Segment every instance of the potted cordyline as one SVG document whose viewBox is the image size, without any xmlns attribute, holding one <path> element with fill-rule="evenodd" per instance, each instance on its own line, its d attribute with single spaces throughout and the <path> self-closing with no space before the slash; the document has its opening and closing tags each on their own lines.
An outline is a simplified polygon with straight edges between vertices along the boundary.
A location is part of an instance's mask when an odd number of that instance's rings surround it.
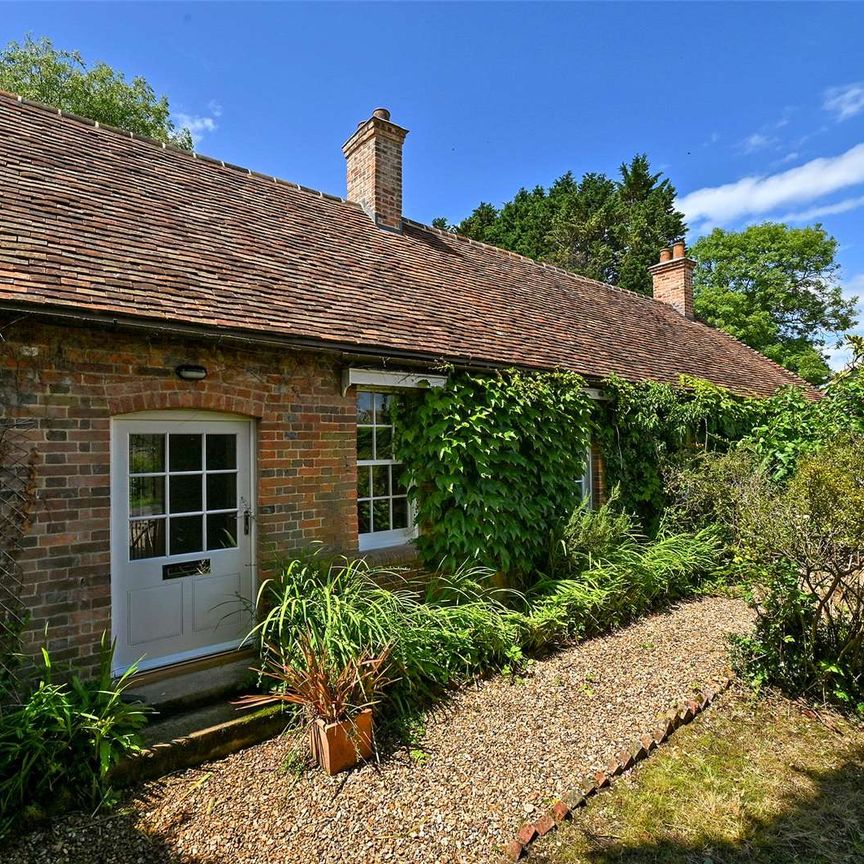
<svg viewBox="0 0 864 864">
<path fill-rule="evenodd" d="M 263 676 L 278 683 L 271 693 L 248 695 L 234 703 L 245 708 L 281 702 L 302 706 L 310 721 L 310 740 L 313 757 L 329 775 L 349 769 L 373 754 L 373 707 L 381 690 L 390 680 L 387 675 L 389 648 L 376 655 L 365 653 L 340 668 L 332 663 L 325 650 L 314 648 L 311 638 L 305 635 L 298 640 L 298 658 L 286 659 L 282 651 L 271 645 L 267 646 Z"/>
</svg>

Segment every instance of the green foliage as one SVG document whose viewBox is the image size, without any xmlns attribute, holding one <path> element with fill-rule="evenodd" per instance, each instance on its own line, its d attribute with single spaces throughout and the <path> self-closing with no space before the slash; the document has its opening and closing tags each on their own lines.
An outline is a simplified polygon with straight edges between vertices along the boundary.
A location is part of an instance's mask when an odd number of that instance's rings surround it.
<svg viewBox="0 0 864 864">
<path fill-rule="evenodd" d="M 765 402 L 761 419 L 743 440 L 742 445 L 756 454 L 771 478 L 778 481 L 785 480 L 793 474 L 800 458 L 830 440 L 848 434 L 864 435 L 864 379 L 861 374 L 864 346 L 859 337 L 851 337 L 846 340 L 853 350 L 853 359 L 847 368 L 833 377 L 824 390 L 824 397 L 817 400 L 809 399 L 800 391 L 791 388 L 781 391 Z"/>
<path fill-rule="evenodd" d="M 563 372 L 534 374 L 511 371 L 483 377 L 454 372 L 445 387 L 431 389 L 399 400 L 396 449 L 405 466 L 404 481 L 414 494 L 422 530 L 416 545 L 426 565 L 451 570 L 466 561 L 478 562 L 517 580 L 531 573 L 544 558 L 549 530 L 571 511 L 582 493 L 578 482 L 584 471 L 589 428 L 589 401 L 579 376 Z"/>
<path fill-rule="evenodd" d="M 664 475 L 674 464 L 702 451 L 728 448 L 731 443 L 745 436 L 765 411 L 765 401 L 735 395 L 727 390 L 703 381 L 684 379 L 679 386 L 649 381 L 633 383 L 614 377 L 607 381 L 604 390 L 605 401 L 599 404 L 599 415 L 595 421 L 596 435 L 604 457 L 608 483 L 620 487 L 621 505 L 626 512 L 636 515 L 648 535 L 656 533 L 669 500 Z"/>
<path fill-rule="evenodd" d="M 448 687 L 501 661 L 517 639 L 517 616 L 502 603 L 505 596 L 485 586 L 490 571 L 464 567 L 449 575 L 435 574 L 424 589 L 405 583 L 396 590 L 388 590 L 377 583 L 398 584 L 399 573 L 369 566 L 364 560 L 330 562 L 315 557 L 290 562 L 278 578 L 264 582 L 259 593 L 260 620 L 252 633 L 260 646 L 277 645 L 288 662 L 303 663 L 303 639 L 340 669 L 354 662 L 364 653 L 377 655 L 389 650 L 392 678 L 396 679 L 386 695 L 400 714 L 407 715 Z"/>
<path fill-rule="evenodd" d="M 619 541 L 607 547 L 602 557 L 586 556 L 584 548 L 567 548 L 564 540 L 565 554 L 558 562 L 555 577 L 541 579 L 528 594 L 529 608 L 524 638 L 526 646 L 534 650 L 564 641 L 588 637 L 622 625 L 657 605 L 685 595 L 714 573 L 721 561 L 722 549 L 715 531 L 708 529 L 692 534 L 664 534 L 652 543 L 644 543 L 636 525 L 625 516 L 603 509 L 579 514 L 576 520 L 583 525 L 578 536 L 594 538 L 619 534 Z M 596 519 L 601 524 L 596 528 L 584 525 Z M 562 531 L 566 534 L 573 524 L 572 519 Z"/>
<path fill-rule="evenodd" d="M 651 172 L 647 156 L 641 154 L 621 166 L 619 178 L 613 180 L 600 173 L 587 173 L 578 182 L 570 172 L 557 179 L 547 190 L 539 186 L 530 191 L 523 189 L 499 209 L 488 203 L 482 203 L 456 228 L 460 234 L 520 253 L 534 259 L 551 261 L 585 276 L 616 284 L 644 294 L 651 294 L 651 280 L 646 267 L 657 262 L 659 250 L 684 236 L 683 215 L 674 208 L 675 188 L 660 174 Z"/>
<path fill-rule="evenodd" d="M 617 486 L 600 507 L 593 510 L 588 502 L 581 502 L 558 531 L 553 532 L 548 567 L 551 575 L 560 577 L 587 570 L 594 562 L 607 560 L 636 536 L 632 518 L 618 507 L 619 491 Z"/>
<path fill-rule="evenodd" d="M 700 238 L 690 249 L 690 255 L 699 262 L 694 278 L 695 307 L 697 315 L 708 323 L 727 332 L 814 384 L 828 379 L 829 371 L 823 352 L 826 342 L 854 326 L 856 298 L 844 298 L 836 277 L 839 267 L 836 261 L 837 241 L 820 226 L 793 228 L 778 223 L 764 223 L 735 233 L 716 228 L 710 235 Z"/>
<path fill-rule="evenodd" d="M 57 812 L 71 806 L 96 807 L 112 800 L 108 779 L 109 771 L 123 756 L 138 751 L 137 731 L 147 722 L 143 707 L 124 702 L 122 695 L 134 670 L 130 669 L 115 683 L 110 673 L 114 646 L 103 635 L 98 678 L 85 682 L 74 676 L 69 684 L 53 684 L 50 654 L 43 650 L 44 674 L 37 687 L 23 703 L 4 710 L 0 718 L 0 838 L 22 819 L 39 815 L 46 809 Z"/>
<path fill-rule="evenodd" d="M 266 657 L 277 645 L 279 656 L 299 670 L 311 652 L 330 661 L 337 672 L 364 657 L 389 653 L 388 685 L 381 708 L 395 718 L 404 735 L 417 727 L 418 711 L 449 688 L 493 668 L 516 677 L 529 661 L 525 654 L 616 627 L 665 601 L 685 595 L 711 574 L 719 562 L 720 548 L 713 531 L 665 535 L 653 543 L 643 543 L 634 523 L 607 507 L 596 513 L 583 509 L 557 528 L 555 546 L 565 546 L 565 554 L 559 558 L 555 577 L 541 579 L 527 595 L 490 587 L 491 570 L 466 567 L 424 575 L 415 582 L 399 581 L 398 574 L 357 561 L 327 561 L 316 556 L 288 563 L 278 578 L 266 582 L 259 593 L 260 620 L 252 634 Z M 565 536 L 579 542 L 566 548 Z M 401 586 L 387 590 L 379 582 Z"/>
<path fill-rule="evenodd" d="M 11 41 L 0 54 L 0 88 L 33 100 L 85 117 L 189 150 L 194 149 L 188 128 L 177 131 L 171 119 L 167 97 L 157 97 L 145 78 L 137 77 L 128 82 L 121 74 L 102 62 L 88 68 L 79 52 L 56 49 L 48 37 L 35 40 L 29 35 L 22 44 Z"/>
<path fill-rule="evenodd" d="M 790 477 L 779 480 L 769 475 L 769 467 L 761 464 L 754 453 L 745 451 L 704 457 L 682 484 L 679 506 L 692 516 L 721 525 L 734 554 L 738 570 L 748 575 L 758 616 L 755 634 L 737 642 L 738 662 L 755 684 L 772 684 L 834 700 L 864 704 L 864 628 L 864 436 L 830 439 L 797 460 Z"/>
</svg>

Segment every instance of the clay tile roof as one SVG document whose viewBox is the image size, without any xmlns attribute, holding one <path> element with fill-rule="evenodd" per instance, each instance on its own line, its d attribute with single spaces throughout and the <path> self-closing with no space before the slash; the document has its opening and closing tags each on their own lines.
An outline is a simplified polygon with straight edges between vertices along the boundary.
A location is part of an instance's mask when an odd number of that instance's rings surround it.
<svg viewBox="0 0 864 864">
<path fill-rule="evenodd" d="M 613 373 L 629 378 L 677 381 L 682 374 L 704 378 L 742 392 L 764 395 L 786 384 L 804 384 L 797 377 L 723 333 L 684 318 L 665 304 L 406 220 L 402 235 L 377 229 L 356 205 L 289 183 L 175 149 L 0 94 L 0 305 L 74 314 L 202 326 L 212 330 L 253 333 L 347 350 L 462 362 L 570 369 L 595 379 Z"/>
</svg>

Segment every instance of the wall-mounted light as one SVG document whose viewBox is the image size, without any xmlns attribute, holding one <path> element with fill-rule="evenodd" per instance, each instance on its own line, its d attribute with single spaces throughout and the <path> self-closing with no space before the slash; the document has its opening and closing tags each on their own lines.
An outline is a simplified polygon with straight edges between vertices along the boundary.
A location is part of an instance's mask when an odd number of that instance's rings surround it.
<svg viewBox="0 0 864 864">
<path fill-rule="evenodd" d="M 179 378 L 190 381 L 196 381 L 205 379 L 207 375 L 207 369 L 199 365 L 184 364 L 176 367 L 175 371 Z"/>
</svg>

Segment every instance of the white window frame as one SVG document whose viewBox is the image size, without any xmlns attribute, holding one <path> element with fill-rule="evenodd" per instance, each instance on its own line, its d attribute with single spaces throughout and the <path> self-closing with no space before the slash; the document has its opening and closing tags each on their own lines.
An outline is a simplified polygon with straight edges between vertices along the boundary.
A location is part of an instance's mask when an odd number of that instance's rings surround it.
<svg viewBox="0 0 864 864">
<path fill-rule="evenodd" d="M 407 516 L 407 527 L 383 531 L 360 533 L 358 529 L 358 549 L 362 552 L 404 545 L 417 537 L 416 510 L 410 498 L 406 496 Z M 402 466 L 402 462 L 394 458 L 386 459 L 375 458 L 362 460 L 357 458 L 356 463 L 359 483 L 359 471 L 382 465 L 390 468 L 391 482 L 396 466 Z M 360 428 L 368 428 L 372 430 L 372 440 L 376 443 L 377 436 L 375 431 L 379 428 L 388 428 L 395 430 L 395 424 L 377 424 L 377 416 L 373 416 L 373 424 L 357 424 L 358 436 Z M 355 393 L 359 402 L 360 393 L 368 393 L 373 396 L 378 395 L 395 396 L 395 392 L 360 386 Z M 374 522 L 374 498 L 371 487 L 372 479 L 370 474 L 369 499 L 357 497 L 357 503 L 368 500 L 370 504 L 370 515 Z M 377 500 L 389 500 L 392 515 L 393 490 L 391 485 L 387 498 Z M 377 452 L 373 455 L 377 457 Z"/>
</svg>

